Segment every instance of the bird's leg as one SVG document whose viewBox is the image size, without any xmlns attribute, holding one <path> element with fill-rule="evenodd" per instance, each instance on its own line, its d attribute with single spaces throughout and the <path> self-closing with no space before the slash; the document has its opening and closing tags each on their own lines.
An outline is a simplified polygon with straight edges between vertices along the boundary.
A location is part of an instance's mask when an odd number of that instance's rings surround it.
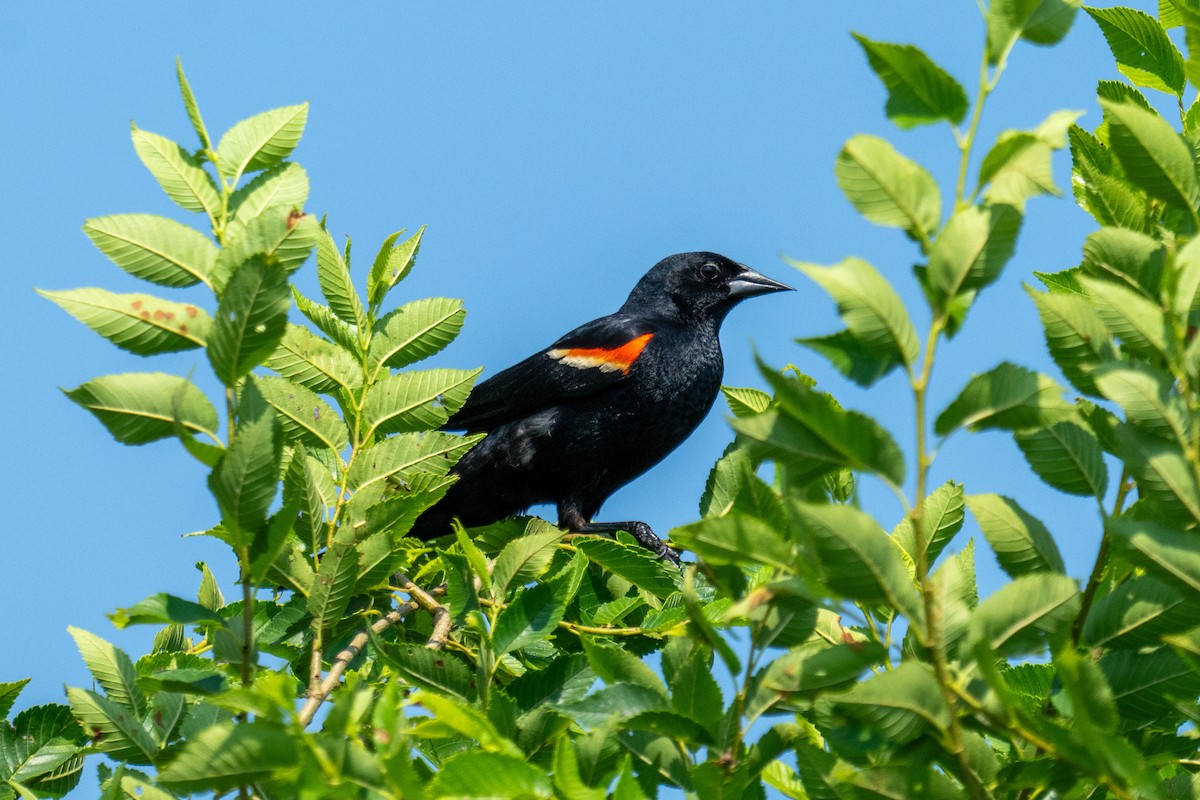
<svg viewBox="0 0 1200 800">
<path fill-rule="evenodd" d="M 628 531 L 640 545 L 655 554 L 659 558 L 667 561 L 682 569 L 679 555 L 656 535 L 648 524 L 640 521 L 606 522 L 587 522 L 579 512 L 573 509 L 560 509 L 559 525 L 575 533 L 592 533 L 613 536 L 618 531 Z"/>
</svg>

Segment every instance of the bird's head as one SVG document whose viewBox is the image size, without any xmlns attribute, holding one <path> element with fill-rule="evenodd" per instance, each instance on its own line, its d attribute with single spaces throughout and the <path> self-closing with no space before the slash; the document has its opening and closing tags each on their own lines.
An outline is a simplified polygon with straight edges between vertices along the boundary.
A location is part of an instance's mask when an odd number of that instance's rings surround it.
<svg viewBox="0 0 1200 800">
<path fill-rule="evenodd" d="M 733 306 L 743 299 L 757 295 L 793 289 L 722 255 L 710 252 L 691 252 L 669 256 L 658 263 L 638 282 L 623 307 L 623 311 L 643 312 L 652 310 L 688 318 L 712 319 L 719 323 Z"/>
</svg>

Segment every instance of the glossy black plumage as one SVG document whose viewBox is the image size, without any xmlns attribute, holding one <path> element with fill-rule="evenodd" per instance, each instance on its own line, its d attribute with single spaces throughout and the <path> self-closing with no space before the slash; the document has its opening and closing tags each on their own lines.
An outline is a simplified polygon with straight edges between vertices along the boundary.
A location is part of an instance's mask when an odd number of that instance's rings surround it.
<svg viewBox="0 0 1200 800">
<path fill-rule="evenodd" d="M 443 499 L 419 518 L 412 534 L 427 540 L 449 532 L 454 517 L 470 528 L 520 513 L 536 503 L 556 503 L 561 526 L 573 531 L 607 533 L 625 529 L 658 555 L 678 563 L 677 556 L 642 522 L 592 523 L 592 517 L 612 493 L 664 458 L 693 431 L 714 404 L 724 367 L 717 333 L 726 313 L 743 298 L 790 288 L 715 253 L 701 252 L 673 255 L 658 263 L 641 279 L 619 311 L 572 330 L 549 347 L 479 384 L 445 428 L 489 434 L 453 470 L 460 478 Z"/>
</svg>

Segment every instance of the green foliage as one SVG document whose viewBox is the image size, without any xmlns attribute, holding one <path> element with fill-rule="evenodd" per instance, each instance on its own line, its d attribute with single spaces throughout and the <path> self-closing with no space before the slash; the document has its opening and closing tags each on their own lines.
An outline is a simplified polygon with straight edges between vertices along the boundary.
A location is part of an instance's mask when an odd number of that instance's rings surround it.
<svg viewBox="0 0 1200 800">
<path fill-rule="evenodd" d="M 203 230 L 146 213 L 89 219 L 84 232 L 121 270 L 186 298 L 82 289 L 42 293 L 112 343 L 141 356 L 203 348 L 218 391 L 211 401 L 191 378 L 137 372 L 98 377 L 66 392 L 126 445 L 174 438 L 205 466 L 218 518 L 206 533 L 229 545 L 242 591 L 230 602 L 204 564 L 195 601 L 159 593 L 111 614 L 114 624 L 159 626 L 152 653 L 136 659 L 94 634 L 71 629 L 95 685 L 67 690 L 68 705 L 35 706 L 0 724 L 0 797 L 59 797 L 78 784 L 86 755 L 101 753 L 117 766 L 99 771 L 104 797 L 168 798 L 217 792 L 269 798 L 535 797 L 631 800 L 656 796 L 664 786 L 700 800 L 785 797 L 1194 797 L 1195 736 L 1200 690 L 1200 344 L 1200 220 L 1194 148 L 1200 113 L 1181 112 L 1181 130 L 1158 114 L 1135 85 L 1179 98 L 1199 77 L 1200 9 L 1189 0 L 1164 2 L 1159 20 L 1128 8 L 1087 9 L 1131 84 L 1103 81 L 1097 90 L 1103 121 L 1091 132 L 1074 124 L 1079 112 L 1053 112 L 1033 131 L 1005 130 L 985 152 L 977 141 L 979 117 L 1019 40 L 1051 45 L 1067 34 L 1079 5 L 1073 0 L 995 0 L 988 9 L 976 96 L 916 47 L 856 36 L 899 128 L 946 123 L 956 136 L 957 183 L 945 187 L 881 136 L 851 137 L 833 165 L 838 186 L 868 222 L 902 230 L 914 245 L 920 314 L 894 290 L 908 256 L 881 270 L 853 257 L 829 267 L 791 262 L 831 296 L 845 329 L 800 341 L 863 387 L 902 367 L 918 437 L 908 453 L 879 421 L 845 407 L 799 372 L 760 365 L 770 390 L 724 387 L 737 437 L 711 471 L 697 521 L 671 532 L 700 561 L 678 572 L 627 537 L 570 536 L 539 519 L 512 519 L 426 543 L 405 534 L 453 482 L 452 465 L 478 440 L 437 430 L 465 401 L 479 370 L 409 368 L 450 344 L 464 323 L 460 301 L 416 298 L 384 310 L 416 263 L 424 229 L 388 236 L 364 270 L 304 207 L 309 178 L 290 158 L 303 134 L 308 105 L 287 106 L 244 119 L 213 143 L 181 66 L 177 75 L 196 150 L 134 127 L 134 150 L 176 206 L 203 215 Z M 928 407 L 936 355 L 1011 260 L 1031 199 L 1059 194 L 1050 167 L 1054 152 L 1070 145 L 1075 201 L 1098 221 L 1076 268 L 1037 276 L 1047 291 L 1028 289 L 1062 378 L 1089 399 L 1071 403 L 1058 379 L 1007 362 L 950 379 L 963 388 L 939 413 Z M 949 480 L 930 492 L 935 452 L 964 441 L 967 431 L 1003 431 L 1049 488 L 1095 500 L 1097 515 L 1056 534 L 1100 546 L 1086 585 L 1064 574 L 1062 542 L 1015 499 Z M 980 599 L 973 542 L 960 540 L 968 512 L 1011 581 Z M 892 489 L 903 507 L 878 519 L 859 505 L 858 485 L 873 479 Z M 320 299 L 302 296 L 290 278 L 313 254 Z M 7 717 L 25 682 L 0 684 L 0 711 Z M 1184 27 L 1186 60 L 1164 31 Z"/>
</svg>

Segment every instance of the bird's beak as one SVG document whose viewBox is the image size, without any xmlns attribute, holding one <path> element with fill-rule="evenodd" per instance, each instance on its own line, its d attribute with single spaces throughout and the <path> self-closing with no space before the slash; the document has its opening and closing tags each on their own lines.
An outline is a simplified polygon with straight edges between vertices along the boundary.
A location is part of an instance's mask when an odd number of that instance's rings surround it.
<svg viewBox="0 0 1200 800">
<path fill-rule="evenodd" d="M 744 272 L 740 273 L 728 283 L 730 297 L 738 299 L 779 291 L 793 291 L 793 288 L 783 283 L 776 281 L 746 267 Z"/>
</svg>

